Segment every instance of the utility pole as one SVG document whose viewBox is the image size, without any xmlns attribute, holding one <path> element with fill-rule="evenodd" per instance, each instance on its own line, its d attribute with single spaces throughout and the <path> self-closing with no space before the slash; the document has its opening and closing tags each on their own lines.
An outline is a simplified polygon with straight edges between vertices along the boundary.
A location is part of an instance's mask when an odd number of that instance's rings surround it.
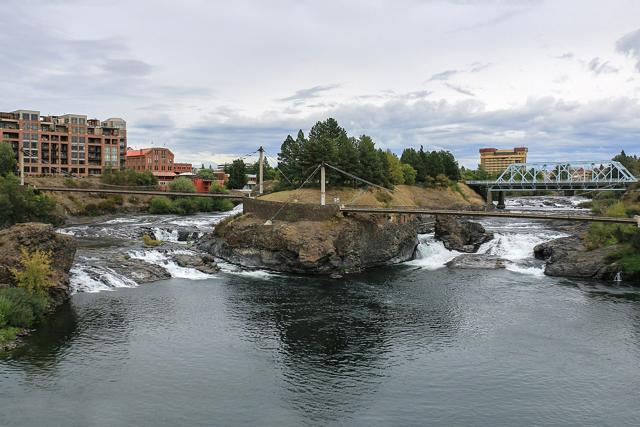
<svg viewBox="0 0 640 427">
<path fill-rule="evenodd" d="M 262 146 L 260 146 L 259 151 L 259 195 L 263 195 L 263 170 L 264 154 L 264 150 Z"/>
<path fill-rule="evenodd" d="M 20 177 L 21 185 L 24 186 L 24 144 L 21 140 L 19 143 L 19 159 Z"/>
<path fill-rule="evenodd" d="M 320 175 L 321 195 L 320 204 L 321 206 L 325 206 L 325 165 L 323 161 L 321 165 Z"/>
</svg>

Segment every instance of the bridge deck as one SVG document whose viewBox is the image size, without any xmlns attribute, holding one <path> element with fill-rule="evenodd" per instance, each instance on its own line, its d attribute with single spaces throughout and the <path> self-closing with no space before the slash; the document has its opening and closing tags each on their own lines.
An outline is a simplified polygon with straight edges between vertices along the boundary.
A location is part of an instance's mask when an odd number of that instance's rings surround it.
<svg viewBox="0 0 640 427">
<path fill-rule="evenodd" d="M 381 208 L 363 207 L 345 207 L 339 209 L 343 212 L 385 214 L 387 213 L 404 214 L 441 215 L 469 216 L 476 217 L 520 218 L 544 220 L 566 220 L 571 221 L 594 222 L 616 223 L 623 224 L 640 224 L 640 218 L 596 217 L 598 216 L 557 214 L 548 214 L 521 212 L 470 211 L 421 209 L 412 207 Z"/>
<path fill-rule="evenodd" d="M 61 192 L 72 192 L 95 193 L 118 194 L 143 195 L 157 196 L 178 197 L 184 196 L 193 197 L 218 198 L 241 200 L 246 197 L 243 195 L 222 194 L 206 193 L 185 193 L 179 192 L 157 191 L 134 190 L 126 189 L 107 189 L 85 188 L 52 187 L 34 186 L 34 188 L 40 191 Z"/>
</svg>

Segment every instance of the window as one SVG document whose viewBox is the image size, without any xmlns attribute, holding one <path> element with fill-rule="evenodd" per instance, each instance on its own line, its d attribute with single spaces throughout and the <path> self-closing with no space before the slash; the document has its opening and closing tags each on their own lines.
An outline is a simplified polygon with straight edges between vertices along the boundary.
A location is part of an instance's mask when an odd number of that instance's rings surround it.
<svg viewBox="0 0 640 427">
<path fill-rule="evenodd" d="M 36 114 L 31 114 L 31 120 L 35 121 L 38 120 L 38 115 Z"/>
</svg>

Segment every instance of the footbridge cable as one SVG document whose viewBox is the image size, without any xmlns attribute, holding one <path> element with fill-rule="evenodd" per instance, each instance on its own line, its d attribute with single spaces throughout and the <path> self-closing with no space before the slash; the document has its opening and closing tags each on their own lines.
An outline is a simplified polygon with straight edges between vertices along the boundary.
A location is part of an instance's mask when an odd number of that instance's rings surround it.
<svg viewBox="0 0 640 427">
<path fill-rule="evenodd" d="M 339 172 L 352 178 L 360 181 L 370 186 L 376 187 L 393 195 L 401 196 L 398 198 L 403 199 L 399 192 L 397 193 L 387 188 L 380 185 L 376 184 L 345 171 L 339 168 L 328 163 L 323 163 L 327 166 Z M 405 203 L 408 199 L 404 199 Z M 408 206 L 411 206 L 411 202 Z"/>
<path fill-rule="evenodd" d="M 273 220 L 294 198 L 313 176 L 315 175 L 322 165 L 320 163 L 294 193 L 287 200 L 276 212 L 270 219 L 266 221 L 264 225 L 271 225 Z"/>
</svg>

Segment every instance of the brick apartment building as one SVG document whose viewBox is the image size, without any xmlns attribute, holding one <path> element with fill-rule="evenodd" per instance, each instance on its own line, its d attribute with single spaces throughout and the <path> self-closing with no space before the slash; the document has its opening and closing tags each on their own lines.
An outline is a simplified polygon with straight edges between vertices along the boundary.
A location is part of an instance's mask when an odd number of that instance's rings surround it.
<svg viewBox="0 0 640 427">
<path fill-rule="evenodd" d="M 480 154 L 480 166 L 485 170 L 489 172 L 495 173 L 504 171 L 510 164 L 517 163 L 526 163 L 528 149 L 525 147 L 518 147 L 511 149 L 483 148 L 479 150 Z"/>
<path fill-rule="evenodd" d="M 106 166 L 116 169 L 123 169 L 125 165 L 125 155 L 127 147 L 126 122 L 119 118 L 110 118 L 104 121 L 96 119 L 88 119 L 86 115 L 67 114 L 59 116 L 41 116 L 39 111 L 29 110 L 18 110 L 11 112 L 0 112 L 0 141 L 11 142 L 17 159 L 20 147 L 23 147 L 24 157 L 24 171 L 27 175 L 69 173 L 82 176 L 100 175 Z"/>
</svg>

